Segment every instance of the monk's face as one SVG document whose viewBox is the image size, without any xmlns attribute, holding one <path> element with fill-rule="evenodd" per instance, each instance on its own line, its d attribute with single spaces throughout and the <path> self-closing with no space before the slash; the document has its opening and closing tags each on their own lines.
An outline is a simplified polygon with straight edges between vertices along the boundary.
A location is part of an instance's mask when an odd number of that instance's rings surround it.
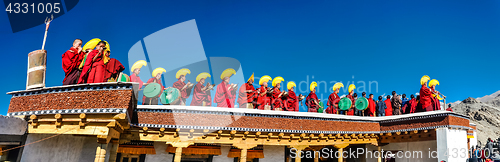
<svg viewBox="0 0 500 162">
<path fill-rule="evenodd" d="M 199 84 L 204 84 L 205 82 L 205 78 L 201 78 L 199 82 L 201 83 Z"/>
<path fill-rule="evenodd" d="M 339 89 L 336 89 L 334 92 L 338 94 L 339 93 Z"/>
<path fill-rule="evenodd" d="M 107 57 L 111 56 L 110 55 L 110 51 L 107 51 L 105 52 Z"/>
<path fill-rule="evenodd" d="M 372 99 L 373 99 L 373 95 L 370 95 L 369 98 Z"/>
<path fill-rule="evenodd" d="M 83 41 L 77 40 L 75 42 L 74 40 L 73 47 L 76 48 L 81 48 L 82 42 Z"/>
<path fill-rule="evenodd" d="M 185 79 L 185 75 L 181 75 L 179 79 L 182 81 L 180 82 L 184 82 L 186 78 Z"/>
<path fill-rule="evenodd" d="M 265 87 L 267 87 L 268 83 L 266 82 L 264 82 L 263 85 Z"/>
<path fill-rule="evenodd" d="M 291 87 L 292 88 L 288 90 L 290 91 L 294 91 L 294 87 Z"/>
<path fill-rule="evenodd" d="M 228 84 L 230 80 L 230 78 L 229 77 L 225 77 L 224 80 L 224 82 Z"/>
<path fill-rule="evenodd" d="M 253 84 L 254 82 L 254 80 L 249 80 L 248 82 L 249 84 Z"/>
<path fill-rule="evenodd" d="M 161 73 L 158 73 L 155 78 L 158 80 L 161 79 Z"/>
<path fill-rule="evenodd" d="M 313 93 L 317 92 L 316 91 L 315 87 L 313 90 Z"/>
<path fill-rule="evenodd" d="M 95 48 L 96 50 L 101 51 L 102 51 L 105 46 L 103 43 L 98 44 Z"/>
<path fill-rule="evenodd" d="M 276 88 L 280 89 L 280 83 L 277 83 Z"/>
<path fill-rule="evenodd" d="M 134 74 L 139 75 L 140 71 L 140 68 L 136 68 L 135 70 L 134 68 Z"/>
</svg>

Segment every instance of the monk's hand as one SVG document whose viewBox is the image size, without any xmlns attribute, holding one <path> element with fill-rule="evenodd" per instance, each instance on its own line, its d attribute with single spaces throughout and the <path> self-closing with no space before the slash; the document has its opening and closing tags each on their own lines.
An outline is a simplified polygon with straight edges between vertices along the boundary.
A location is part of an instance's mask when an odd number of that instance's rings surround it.
<svg viewBox="0 0 500 162">
<path fill-rule="evenodd" d="M 77 49 L 79 54 L 82 50 L 82 47 L 78 47 Z"/>
</svg>

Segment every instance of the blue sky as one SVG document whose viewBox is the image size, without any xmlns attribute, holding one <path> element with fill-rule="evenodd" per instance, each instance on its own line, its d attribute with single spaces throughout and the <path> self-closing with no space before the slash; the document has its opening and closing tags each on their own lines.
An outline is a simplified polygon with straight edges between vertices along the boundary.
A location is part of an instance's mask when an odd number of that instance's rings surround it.
<svg viewBox="0 0 500 162">
<path fill-rule="evenodd" d="M 46 86 L 57 86 L 62 84 L 64 73 L 61 67 L 61 55 L 68 49 L 75 37 L 87 41 L 96 37 L 109 41 L 113 51 L 112 56 L 128 67 L 127 52 L 137 41 L 158 30 L 195 18 L 205 53 L 209 57 L 231 57 L 239 60 L 247 78 L 254 72 L 256 76 L 269 75 L 273 77 L 281 76 L 287 81 L 305 81 L 309 75 L 309 80 L 330 82 L 341 81 L 345 84 L 349 81 L 378 82 L 378 91 L 371 90 L 376 96 L 389 93 L 394 90 L 400 93 L 414 93 L 419 91 L 419 80 L 422 75 L 427 75 L 440 81 L 439 90 L 448 97 L 447 102 L 460 100 L 470 97 L 480 97 L 500 90 L 498 66 L 500 47 L 500 2 L 494 0 L 474 1 L 457 0 L 441 1 L 422 0 L 418 1 L 380 0 L 352 1 L 304 1 L 300 0 L 282 1 L 124 1 L 115 2 L 101 1 L 97 3 L 89 1 L 80 1 L 74 9 L 54 20 L 50 27 L 46 47 L 48 54 L 47 77 Z M 4 85 L 1 91 L 6 92 L 26 89 L 27 53 L 41 48 L 44 26 L 40 25 L 17 33 L 12 33 L 7 15 L 4 11 L 0 16 L 0 44 L 2 49 L 4 77 L 0 82 Z M 6 114 L 11 96 L 5 94 L 0 96 L 0 114 Z M 333 84 L 327 84 L 328 92 L 320 89 L 326 99 Z"/>
</svg>

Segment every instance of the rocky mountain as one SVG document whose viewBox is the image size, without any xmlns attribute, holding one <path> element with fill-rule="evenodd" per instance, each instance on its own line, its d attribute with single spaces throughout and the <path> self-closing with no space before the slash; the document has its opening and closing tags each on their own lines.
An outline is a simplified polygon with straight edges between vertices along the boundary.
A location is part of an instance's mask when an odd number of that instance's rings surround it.
<svg viewBox="0 0 500 162">
<path fill-rule="evenodd" d="M 477 99 L 470 97 L 464 100 L 459 103 L 453 105 L 452 108 L 454 112 L 468 116 L 472 120 L 470 121 L 477 125 L 477 132 L 478 140 L 483 144 L 489 138 L 496 139 L 500 138 L 500 90 L 492 95 L 485 96 Z"/>
</svg>

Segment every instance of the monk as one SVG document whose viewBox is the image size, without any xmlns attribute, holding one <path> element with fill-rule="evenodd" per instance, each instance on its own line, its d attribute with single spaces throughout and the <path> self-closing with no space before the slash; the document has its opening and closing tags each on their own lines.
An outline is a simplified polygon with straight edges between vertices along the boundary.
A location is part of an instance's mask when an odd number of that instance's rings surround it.
<svg viewBox="0 0 500 162">
<path fill-rule="evenodd" d="M 257 104 L 256 101 L 257 95 L 258 95 L 253 85 L 254 81 L 254 75 L 253 73 L 246 83 L 241 86 L 239 90 L 238 98 L 237 102 L 238 102 L 240 108 L 250 108 L 254 109 Z"/>
<path fill-rule="evenodd" d="M 330 114 L 338 114 L 339 112 L 338 108 L 338 104 L 340 100 L 340 97 L 338 96 L 339 90 L 341 87 L 345 87 L 344 86 L 342 83 L 338 82 L 333 87 L 333 92 L 329 97 L 327 103 L 328 108 L 327 108 L 326 112 Z"/>
<path fill-rule="evenodd" d="M 173 83 L 173 87 L 178 89 L 181 93 L 179 105 L 186 105 L 186 99 L 189 97 L 190 93 L 190 91 L 188 94 L 188 86 L 191 84 L 188 80 L 188 83 L 185 83 L 187 73 L 188 74 L 190 74 L 190 70 L 185 68 L 184 69 L 180 69 L 176 74 L 176 78 L 179 80 Z M 190 88 L 189 90 L 191 90 Z"/>
<path fill-rule="evenodd" d="M 222 107 L 233 108 L 236 97 L 236 89 L 238 88 L 229 83 L 230 81 L 230 77 L 235 74 L 236 74 L 235 70 L 231 68 L 227 68 L 229 69 L 224 70 L 221 76 L 222 82 L 217 86 L 216 93 L 214 97 L 214 102 L 217 103 L 217 107 Z"/>
<path fill-rule="evenodd" d="M 289 111 L 293 111 L 297 112 L 299 111 L 299 107 L 298 102 L 299 104 L 298 98 L 295 93 L 294 90 L 294 89 L 296 86 L 296 85 L 293 81 L 289 81 L 287 85 L 288 92 L 287 101 L 286 99 L 287 104 L 285 106 L 286 110 Z"/>
<path fill-rule="evenodd" d="M 410 99 L 407 104 L 407 112 L 410 113 L 415 113 L 416 111 L 417 104 L 417 100 L 413 94 L 411 94 Z"/>
<path fill-rule="evenodd" d="M 77 84 L 80 74 L 79 65 L 83 59 L 85 54 L 82 50 L 82 40 L 80 39 L 75 39 L 71 48 L 62 55 L 62 66 L 65 73 L 65 77 L 63 81 L 63 85 L 68 85 Z"/>
<path fill-rule="evenodd" d="M 306 105 L 308 108 L 308 112 L 316 112 L 317 114 L 319 107 L 319 103 L 317 95 L 315 94 L 316 90 L 317 84 L 316 82 L 312 82 L 310 86 L 310 90 L 311 90 L 309 94 L 306 98 Z"/>
<path fill-rule="evenodd" d="M 368 100 L 368 112 L 367 110 L 368 115 L 366 116 L 370 116 L 375 117 L 376 115 L 376 104 L 374 100 L 374 95 L 372 94 L 370 94 Z"/>
<path fill-rule="evenodd" d="M 140 60 L 138 61 L 132 65 L 131 70 L 132 74 L 130 76 L 130 81 L 133 82 L 139 83 L 139 90 L 142 89 L 143 84 L 145 86 L 148 84 L 144 84 L 142 80 L 141 80 L 139 76 L 142 66 L 146 66 L 147 64 L 147 62 L 143 60 Z"/>
<path fill-rule="evenodd" d="M 391 97 L 390 95 L 387 95 L 387 99 L 384 101 L 387 107 L 385 111 L 386 115 L 385 113 L 385 116 L 392 116 L 393 114 L 393 110 L 392 106 Z"/>
<path fill-rule="evenodd" d="M 257 102 L 258 106 L 257 106 L 259 110 L 264 110 L 266 106 L 270 106 L 271 102 L 270 100 L 270 96 L 268 96 L 268 92 L 269 88 L 268 87 L 268 82 L 272 79 L 270 76 L 264 75 L 266 76 L 261 77 L 259 81 L 259 83 L 261 86 L 258 90 L 258 95 Z"/>
<path fill-rule="evenodd" d="M 193 106 L 211 106 L 211 102 L 212 102 L 211 98 L 211 94 L 210 92 L 211 88 L 208 81 L 206 86 L 202 85 L 205 83 L 207 77 L 211 77 L 209 73 L 203 72 L 205 73 L 200 73 L 197 78 L 198 83 L 195 86 L 193 91 L 193 97 L 190 105 Z"/>
<path fill-rule="evenodd" d="M 125 68 L 119 61 L 113 58 L 110 58 L 110 50 L 108 49 L 104 52 L 106 53 L 105 56 L 109 59 L 108 61 L 104 60 L 105 68 L 104 82 L 105 81 L 117 81 L 118 77 L 118 76 Z"/>
<path fill-rule="evenodd" d="M 87 83 L 98 83 L 105 82 L 105 70 L 104 57 L 105 53 L 108 49 L 107 47 L 103 47 L 101 52 L 93 56 L 92 61 L 92 63 L 90 71 L 88 75 Z M 105 46 L 108 46 L 108 43 L 106 41 L 102 41 Z M 101 43 L 102 42 L 98 43 L 101 44 Z"/>
<path fill-rule="evenodd" d="M 439 84 L 438 80 L 434 79 L 433 79 L 429 82 L 429 86 L 432 93 L 431 98 L 432 104 L 434 108 L 433 109 L 434 111 L 441 110 L 441 104 L 438 97 L 441 95 L 439 91 L 436 90 L 436 85 L 440 85 Z M 446 98 L 445 96 L 444 98 Z"/>
<path fill-rule="evenodd" d="M 163 85 L 162 86 L 161 76 L 163 72 L 166 72 L 166 70 L 160 67 L 160 68 L 155 69 L 152 74 L 154 77 L 149 79 L 147 82 L 147 84 L 154 83 L 156 83 L 160 85 L 162 90 L 164 90 L 165 89 Z M 147 96 L 143 96 L 143 105 L 158 105 L 158 98 L 160 97 L 161 93 L 157 96 L 150 98 L 145 97 Z"/>
<path fill-rule="evenodd" d="M 282 92 L 280 89 L 281 82 L 285 80 L 281 77 L 276 77 L 272 82 L 273 86 L 272 95 L 272 99 L 273 109 L 275 110 L 282 111 L 284 107 L 284 103 L 282 99 L 282 97 L 285 91 Z"/>
<path fill-rule="evenodd" d="M 351 107 L 348 111 L 347 109 L 346 115 L 350 115 L 353 116 L 355 111 L 355 98 L 357 97 L 357 93 L 351 93 L 354 91 L 352 91 L 347 95 L 345 96 L 350 99 L 352 103 L 351 102 Z"/>
<path fill-rule="evenodd" d="M 419 112 L 426 111 L 432 111 L 434 110 L 431 99 L 432 92 L 431 91 L 427 86 L 427 81 L 431 79 L 427 76 L 423 76 L 421 80 L 421 88 L 419 93 L 420 97 L 419 102 L 419 108 L 417 108 L 418 113 Z"/>
<path fill-rule="evenodd" d="M 104 78 L 104 64 L 102 61 L 102 56 L 105 49 L 105 47 L 107 43 L 104 41 L 100 41 L 97 45 L 94 50 L 87 54 L 87 57 L 84 64 L 83 69 L 78 82 L 79 84 L 86 83 L 96 83 L 103 82 Z"/>
</svg>

